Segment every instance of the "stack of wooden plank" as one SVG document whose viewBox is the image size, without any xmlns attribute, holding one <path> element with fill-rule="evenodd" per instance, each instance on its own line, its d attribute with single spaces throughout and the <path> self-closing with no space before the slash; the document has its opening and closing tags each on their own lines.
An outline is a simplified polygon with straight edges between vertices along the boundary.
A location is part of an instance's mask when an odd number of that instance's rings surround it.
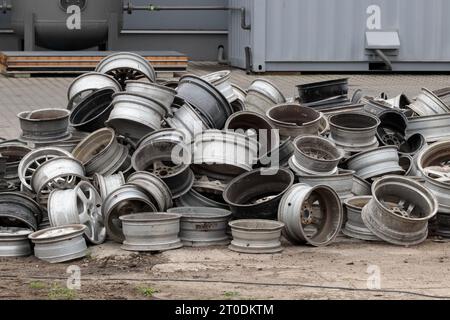
<svg viewBox="0 0 450 320">
<path fill-rule="evenodd" d="M 76 74 L 94 70 L 97 64 L 105 57 L 112 52 L 90 51 L 35 51 L 31 52 L 9 51 L 0 52 L 0 72 L 9 76 L 19 75 L 44 74 Z M 188 57 L 178 52 L 172 51 L 137 51 L 136 53 L 146 58 L 152 65 L 158 73 L 165 72 L 173 73 L 177 72 L 185 72 L 188 64 Z"/>
</svg>

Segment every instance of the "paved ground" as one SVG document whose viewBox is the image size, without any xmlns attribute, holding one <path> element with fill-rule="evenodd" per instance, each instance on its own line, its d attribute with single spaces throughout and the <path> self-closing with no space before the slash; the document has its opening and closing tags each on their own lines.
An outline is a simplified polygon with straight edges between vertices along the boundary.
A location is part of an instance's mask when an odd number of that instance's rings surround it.
<svg viewBox="0 0 450 320">
<path fill-rule="evenodd" d="M 19 112 L 43 108 L 65 108 L 67 104 L 67 89 L 73 78 L 27 78 L 23 79 L 7 78 L 0 75 L 0 110 L 2 117 L 0 117 L 0 136 L 9 139 L 15 138 L 19 134 L 18 123 L 16 116 Z M 423 86 L 433 90 L 450 86 L 450 75 L 444 75 L 370 75 L 358 74 L 354 75 L 324 74 L 319 75 L 294 73 L 288 74 L 264 75 L 264 77 L 274 82 L 283 92 L 288 97 L 293 97 L 296 93 L 295 85 L 309 82 L 348 77 L 351 91 L 362 88 L 366 94 L 378 96 L 382 91 L 391 96 L 395 96 L 403 92 L 411 97 L 415 97 Z M 189 72 L 200 75 L 226 68 L 212 63 L 197 63 L 189 67 Z M 243 70 L 233 70 L 232 81 L 246 89 L 251 81 L 260 76 L 254 75 L 247 75 Z"/>
<path fill-rule="evenodd" d="M 450 275 L 449 244 L 428 241 L 422 245 L 410 248 L 397 247 L 381 243 L 368 243 L 340 238 L 333 245 L 323 248 L 314 248 L 303 246 L 294 247 L 288 244 L 282 254 L 270 255 L 247 255 L 234 253 L 224 248 L 195 249 L 187 248 L 155 255 L 147 254 L 131 254 L 120 250 L 118 245 L 109 243 L 91 248 L 91 255 L 86 259 L 64 264 L 50 265 L 34 258 L 0 259 L 0 299 L 156 299 L 228 299 L 232 300 L 251 299 L 425 299 L 450 298 Z M 81 273 L 81 290 L 70 290 L 66 288 L 68 266 L 79 266 Z"/>
<path fill-rule="evenodd" d="M 49 265 L 32 257 L 20 259 L 0 259 L 0 299 L 33 298 L 70 299 L 74 298 L 137 299 L 155 298 L 160 299 L 261 299 L 330 299 L 334 298 L 351 299 L 408 299 L 450 297 L 450 244 L 429 240 L 422 245 L 410 248 L 397 247 L 385 244 L 355 241 L 340 237 L 337 242 L 327 248 L 295 247 L 287 244 L 283 254 L 254 256 L 234 253 L 224 248 L 200 249 L 183 249 L 155 255 L 146 254 L 138 255 L 121 251 L 118 245 L 110 243 L 92 248 L 89 258 L 68 264 Z M 44 78 L 16 79 L 0 77 L 0 137 L 13 138 L 18 135 L 18 122 L 15 115 L 21 111 L 39 108 L 63 108 L 66 104 L 66 90 L 71 78 Z M 362 88 L 369 94 L 387 93 L 392 96 L 403 92 L 414 97 L 422 87 L 436 89 L 450 85 L 449 75 L 348 75 L 352 89 Z M 342 75 L 316 75 L 285 74 L 266 76 L 282 88 L 287 96 L 295 95 L 295 84 L 326 79 L 337 78 Z M 66 289 L 67 267 L 73 264 L 81 267 L 81 290 Z M 248 76 L 242 71 L 236 69 L 233 73 L 233 81 L 245 88 L 255 76 Z M 209 64 L 191 66 L 191 73 L 202 74 L 217 70 L 217 66 Z M 368 290 L 377 287 L 381 290 Z"/>
</svg>

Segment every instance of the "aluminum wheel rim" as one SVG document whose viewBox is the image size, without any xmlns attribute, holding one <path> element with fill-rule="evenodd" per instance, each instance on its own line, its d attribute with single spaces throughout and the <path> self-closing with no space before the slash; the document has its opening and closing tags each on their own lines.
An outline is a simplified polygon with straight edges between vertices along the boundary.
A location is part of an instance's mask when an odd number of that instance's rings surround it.
<svg viewBox="0 0 450 320">
<path fill-rule="evenodd" d="M 275 104 L 285 103 L 286 99 L 280 89 L 271 82 L 265 79 L 259 78 L 255 80 L 254 80 L 248 89 L 248 92 L 254 91 L 259 93 L 270 99 Z"/>
<path fill-rule="evenodd" d="M 285 223 L 285 227 L 283 231 L 284 236 L 290 241 L 294 243 L 307 243 L 314 246 L 325 246 L 334 241 L 341 229 L 343 218 L 343 212 L 341 202 L 336 192 L 328 186 L 320 185 L 313 187 L 303 184 L 297 184 L 287 191 L 280 203 L 278 213 L 278 220 Z M 324 206 L 327 216 L 323 225 L 318 214 L 324 215 L 322 206 Z M 307 227 L 313 226 L 316 230 L 311 234 Z M 316 201 L 319 201 L 320 212 L 315 206 Z"/>
<path fill-rule="evenodd" d="M 17 117 L 19 118 L 22 133 L 19 139 L 26 142 L 35 143 L 58 141 L 64 140 L 70 138 L 69 125 L 69 119 L 70 113 L 68 110 L 52 108 L 54 109 L 43 109 L 23 112 L 19 113 Z"/>
<path fill-rule="evenodd" d="M 81 131 L 92 132 L 105 127 L 104 123 L 107 119 L 112 110 L 112 97 L 115 91 L 111 88 L 104 88 L 94 92 L 85 97 L 72 111 L 70 117 L 70 123 L 71 127 Z"/>
<path fill-rule="evenodd" d="M 32 251 L 28 237 L 33 231 L 28 229 L 18 228 L 6 228 L 0 227 L 0 257 L 23 257 L 31 255 Z"/>
<path fill-rule="evenodd" d="M 155 83 L 142 82 L 138 81 L 126 81 L 126 91 L 130 93 L 134 93 L 145 96 L 158 101 L 162 103 L 171 114 L 170 109 L 174 101 L 175 97 L 177 93 L 175 90 L 168 87 L 159 85 Z"/>
<path fill-rule="evenodd" d="M 69 101 L 67 109 L 71 110 L 85 97 L 95 91 L 100 89 L 107 88 L 111 88 L 117 92 L 121 91 L 121 86 L 113 77 L 106 75 L 102 73 L 94 72 L 90 72 L 82 75 L 73 80 L 69 87 L 67 96 Z"/>
<path fill-rule="evenodd" d="M 409 105 L 409 108 L 413 110 L 417 114 L 420 116 L 428 116 L 438 114 L 445 114 L 450 112 L 450 108 L 437 96 L 430 90 L 422 87 L 422 93 L 418 96 L 416 101 Z"/>
<path fill-rule="evenodd" d="M 16 186 L 20 185 L 20 175 L 18 169 L 23 158 L 27 156 L 27 154 L 33 150 L 27 147 L 17 144 L 10 145 L 0 145 L 0 149 L 1 161 L 4 162 L 5 170 L 3 179 L 4 178 L 8 184 L 10 183 Z"/>
<path fill-rule="evenodd" d="M 82 225 L 67 225 L 69 226 L 50 228 L 38 231 L 30 235 L 29 238 L 35 245 L 34 249 L 36 257 L 45 261 L 52 263 L 57 263 L 69 261 L 84 257 L 87 253 L 87 247 L 83 236 L 86 226 Z"/>
<path fill-rule="evenodd" d="M 80 142 L 75 148 L 72 153 L 75 158 L 82 162 L 86 169 L 86 173 L 90 175 L 97 173 L 104 175 L 109 175 L 115 173 L 123 164 L 126 160 L 128 155 L 128 150 L 126 146 L 122 145 L 117 141 L 117 137 L 113 129 L 105 128 L 96 131 Z"/>
<path fill-rule="evenodd" d="M 157 212 L 156 208 L 142 189 L 134 185 L 128 185 L 126 184 L 113 192 L 105 199 L 102 208 L 107 234 L 111 240 L 119 243 L 123 242 L 125 238 L 123 234 L 121 222 L 119 218 L 124 215 L 140 212 Z"/>
<path fill-rule="evenodd" d="M 206 168 L 206 170 L 218 173 L 228 172 L 228 174 L 236 176 L 246 171 L 251 171 L 253 166 L 257 162 L 258 152 L 258 142 L 254 139 L 242 134 L 231 132 L 215 130 L 208 130 L 194 138 L 194 165 Z"/>
<path fill-rule="evenodd" d="M 355 171 L 356 175 L 366 180 L 388 174 L 404 174 L 405 172 L 399 164 L 399 159 L 397 147 L 388 146 L 363 152 L 357 154 L 347 160 L 347 165 L 349 169 Z"/>
<path fill-rule="evenodd" d="M 43 215 L 41 208 L 38 203 L 29 197 L 21 193 L 17 192 L 4 192 L 0 194 L 0 207 L 2 208 L 0 211 L 0 217 L 8 220 L 12 220 L 20 223 L 22 227 L 24 226 L 33 230 L 37 230 L 38 226 L 42 221 Z M 14 210 L 8 209 L 8 204 L 14 208 Z M 2 223 L 5 225 L 5 222 Z"/>
<path fill-rule="evenodd" d="M 381 239 L 376 236 L 365 226 L 361 216 L 363 207 L 372 199 L 372 196 L 363 196 L 359 197 L 353 197 L 345 201 L 344 205 L 347 211 L 347 221 L 343 229 L 342 228 L 342 233 L 349 237 L 361 240 L 370 241 L 381 241 Z"/>
<path fill-rule="evenodd" d="M 436 215 L 438 210 L 438 204 L 437 200 L 430 191 L 419 183 L 411 179 L 398 176 L 386 176 L 375 181 L 372 187 L 373 199 L 362 209 L 362 219 L 367 228 L 374 234 L 385 241 L 398 245 L 415 245 L 421 243 L 427 238 L 428 232 L 428 221 Z M 391 187 L 388 197 L 386 197 L 387 186 Z M 396 192 L 404 192 L 401 199 Z M 385 198 L 378 198 L 381 196 Z"/>
<path fill-rule="evenodd" d="M 164 181 L 158 177 L 150 173 L 146 172 L 135 172 L 128 177 L 128 183 L 136 185 L 140 187 L 147 192 L 147 193 L 154 201 L 158 206 L 158 211 L 164 212 L 173 206 L 172 197 L 171 191 Z"/>
<path fill-rule="evenodd" d="M 243 174 L 237 177 L 230 182 L 223 193 L 224 200 L 230 207 L 234 217 L 244 219 L 261 219 L 272 219 L 276 217 L 279 203 L 284 194 L 290 189 L 294 182 L 294 175 L 289 169 L 281 169 L 274 175 L 262 175 L 262 169 L 258 169 Z"/>
<path fill-rule="evenodd" d="M 237 97 L 233 88 L 230 82 L 231 76 L 231 71 L 226 70 L 220 71 L 209 74 L 202 76 L 202 79 L 214 85 L 223 95 L 228 101 L 230 103 L 234 102 L 238 97 Z"/>
<path fill-rule="evenodd" d="M 140 213 L 119 217 L 124 227 L 125 239 L 123 243 L 122 249 L 132 251 L 163 251 L 176 249 L 183 246 L 179 237 L 180 223 L 181 216 L 177 214 L 167 213 Z M 152 230 L 151 234 L 148 233 L 148 229 Z"/>
<path fill-rule="evenodd" d="M 62 226 L 72 224 L 81 224 L 86 226 L 85 233 L 86 238 L 93 244 L 100 244 L 104 242 L 106 237 L 106 229 L 103 222 L 103 217 L 101 212 L 102 202 L 101 197 L 90 183 L 84 182 L 80 182 L 75 189 L 67 190 L 55 190 L 50 194 L 48 202 L 48 215 L 52 227 Z"/>
<path fill-rule="evenodd" d="M 85 173 L 83 165 L 77 159 L 66 157 L 58 157 L 47 161 L 39 167 L 33 174 L 31 180 L 32 189 L 37 193 L 37 198 L 40 199 L 50 194 L 51 191 L 55 189 L 73 189 L 80 181 L 85 179 Z"/>
<path fill-rule="evenodd" d="M 39 166 L 48 161 L 57 157 L 73 157 L 71 153 L 61 148 L 49 147 L 34 150 L 27 154 L 21 161 L 18 168 L 19 178 L 22 184 L 27 190 L 32 191 L 31 182 L 31 178 L 33 173 L 37 170 Z"/>
<path fill-rule="evenodd" d="M 106 199 L 108 195 L 112 192 L 116 190 L 120 187 L 126 183 L 125 178 L 122 172 L 113 175 L 107 176 L 103 176 L 97 173 L 94 174 L 94 182 L 93 180 L 94 185 L 100 193 L 100 195 L 102 199 Z"/>
<path fill-rule="evenodd" d="M 246 220 L 236 220 L 229 223 L 233 235 L 233 239 L 229 247 L 230 250 L 243 253 L 263 254 L 278 253 L 283 250 L 280 239 L 281 237 L 281 230 L 285 227 L 284 223 L 277 221 L 254 219 L 250 219 Z"/>
<path fill-rule="evenodd" d="M 208 121 L 208 125 L 213 128 L 223 128 L 227 118 L 233 113 L 230 103 L 216 87 L 199 77 L 192 75 L 186 75 L 180 78 L 180 82 L 177 91 L 179 96 L 189 102 L 195 110 L 199 112 Z M 198 91 L 196 95 L 190 90 L 194 88 Z M 190 89 L 188 91 L 184 88 Z M 199 94 L 200 91 L 203 94 Z M 206 98 L 207 96 L 210 101 Z"/>
<path fill-rule="evenodd" d="M 103 59 L 97 66 L 95 72 L 104 73 L 110 75 L 120 83 L 123 89 L 125 88 L 126 81 L 131 80 L 137 80 L 145 78 L 152 82 L 156 82 L 156 74 L 154 69 L 148 61 L 140 55 L 128 52 L 119 52 L 110 55 Z"/>
</svg>

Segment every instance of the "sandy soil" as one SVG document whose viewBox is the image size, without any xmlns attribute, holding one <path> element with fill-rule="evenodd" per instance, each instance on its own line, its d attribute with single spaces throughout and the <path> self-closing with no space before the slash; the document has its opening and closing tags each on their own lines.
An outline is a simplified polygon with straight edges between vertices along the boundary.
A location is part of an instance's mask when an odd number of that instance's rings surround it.
<svg viewBox="0 0 450 320">
<path fill-rule="evenodd" d="M 450 276 L 449 243 L 430 240 L 420 246 L 408 248 L 379 243 L 367 243 L 340 237 L 335 244 L 324 248 L 286 245 L 283 254 L 267 255 L 250 255 L 234 253 L 225 248 L 192 249 L 188 248 L 156 254 L 139 254 L 122 251 L 119 245 L 110 243 L 90 248 L 90 255 L 85 259 L 63 264 L 52 265 L 34 258 L 0 259 L 0 299 L 216 299 L 240 300 L 245 299 L 424 299 L 436 297 L 450 297 Z M 69 275 L 66 268 L 75 264 L 81 268 L 81 290 L 70 290 L 65 287 Z M 378 278 L 381 290 L 372 290 L 378 283 Z"/>
</svg>

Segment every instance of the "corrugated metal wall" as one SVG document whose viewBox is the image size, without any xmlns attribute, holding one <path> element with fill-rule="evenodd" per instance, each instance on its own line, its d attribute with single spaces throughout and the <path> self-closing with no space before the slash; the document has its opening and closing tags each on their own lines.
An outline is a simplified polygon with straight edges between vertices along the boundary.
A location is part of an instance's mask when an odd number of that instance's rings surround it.
<svg viewBox="0 0 450 320">
<path fill-rule="evenodd" d="M 131 15 L 124 13 L 123 32 L 114 48 L 116 50 L 171 50 L 183 52 L 193 60 L 210 60 L 215 61 L 217 57 L 218 47 L 223 44 L 227 48 L 228 18 L 228 12 L 224 11 L 167 11 L 155 12 L 135 11 Z M 151 2 L 153 5 L 172 6 L 227 6 L 228 0 L 123 0 L 124 3 L 130 1 L 135 5 L 147 5 Z M 10 13 L 5 15 L 0 12 L 0 50 L 20 50 L 19 41 L 14 41 L 13 34 L 4 34 L 1 29 L 10 29 Z M 6 0 L 10 3 L 14 3 L 14 0 Z"/>
<path fill-rule="evenodd" d="M 8 12 L 5 14 L 1 12 L 0 12 L 0 29 L 6 29 L 10 28 L 11 18 L 11 14 L 12 13 Z"/>
<path fill-rule="evenodd" d="M 166 30 L 227 30 L 228 24 L 227 13 L 223 11 L 169 11 L 153 12 L 135 11 L 132 15 L 124 14 L 124 29 Z M 172 6 L 187 6 L 191 5 L 198 6 L 227 6 L 227 0 L 192 0 L 188 1 L 184 0 L 130 0 L 135 5 L 148 5 L 150 1 L 151 5 Z"/>
<path fill-rule="evenodd" d="M 244 46 L 251 46 L 253 51 L 254 68 L 255 72 L 261 64 L 263 69 L 286 69 L 285 64 L 289 64 L 293 70 L 304 68 L 307 62 L 311 65 L 323 63 L 342 63 L 342 68 L 354 69 L 348 63 L 364 63 L 368 61 L 368 55 L 365 49 L 365 33 L 367 29 L 367 20 L 373 13 L 367 14 L 368 6 L 377 5 L 380 9 L 381 30 L 394 30 L 399 32 L 401 45 L 398 56 L 393 58 L 394 61 L 409 62 L 446 62 L 450 60 L 450 1 L 446 0 L 251 0 L 232 0 L 235 6 L 245 6 L 253 9 L 251 14 L 253 22 L 251 34 L 241 29 L 238 20 L 232 20 L 229 37 L 231 60 L 237 66 L 242 67 L 241 58 Z M 264 12 L 256 10 L 266 7 Z M 265 43 L 264 48 L 259 44 Z"/>
<path fill-rule="evenodd" d="M 227 13 L 223 11 L 213 11 L 209 12 L 199 11 L 177 11 L 155 12 L 150 13 L 142 11 L 136 11 L 131 15 L 124 13 L 124 29 L 162 30 L 227 30 L 228 24 Z M 173 6 L 193 5 L 196 6 L 227 6 L 228 0 L 151 0 L 152 5 Z M 0 12 L 0 29 L 10 28 L 10 13 L 4 14 Z M 135 5 L 149 5 L 149 0 L 129 0 Z M 8 4 L 14 1 L 8 0 Z M 127 0 L 123 3 L 129 2 Z"/>
<path fill-rule="evenodd" d="M 229 47 L 228 45 L 229 59 L 231 64 L 243 68 L 245 67 L 245 47 L 250 45 L 252 33 L 248 30 L 244 30 L 240 28 L 241 22 L 241 17 L 239 11 L 231 11 L 229 14 Z M 252 24 L 253 0 L 229 0 L 229 7 L 245 7 L 247 12 L 246 17 L 246 22 Z"/>
</svg>

